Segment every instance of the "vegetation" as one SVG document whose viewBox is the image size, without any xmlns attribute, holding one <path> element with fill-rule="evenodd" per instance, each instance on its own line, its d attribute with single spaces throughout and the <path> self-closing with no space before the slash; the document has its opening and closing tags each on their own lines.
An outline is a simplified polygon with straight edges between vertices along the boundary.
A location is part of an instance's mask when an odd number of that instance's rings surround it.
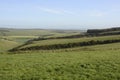
<svg viewBox="0 0 120 80">
<path fill-rule="evenodd" d="M 119 80 L 120 78 L 120 57 L 119 59 L 120 55 L 120 43 L 113 43 L 115 44 L 100 45 L 89 47 L 85 47 L 81 49 L 80 48 L 76 50 L 70 51 L 58 51 L 60 52 L 55 51 L 49 52 L 50 51 L 42 52 L 24 52 L 20 54 L 19 53 L 15 54 L 1 54 L 0 59 L 0 80 L 41 80 Z M 102 49 L 105 48 L 105 50 Z"/>
<path fill-rule="evenodd" d="M 120 33 L 120 27 L 116 27 L 116 28 L 102 29 L 93 29 L 87 30 L 87 33 L 90 35 L 95 36 L 99 36 L 112 35 L 119 35 Z"/>
<path fill-rule="evenodd" d="M 0 52 L 3 52 L 13 48 L 14 47 L 18 46 L 19 44 L 16 42 L 8 40 L 2 39 L 0 39 Z"/>
<path fill-rule="evenodd" d="M 45 29 L 47 30 L 43 29 L 9 29 L 5 28 L 5 29 L 0 28 L 0 36 L 36 36 L 40 37 L 38 36 L 43 37 L 49 37 L 53 36 L 51 37 L 55 36 L 53 37 L 60 36 L 66 36 L 79 34 L 82 33 L 78 30 L 49 30 Z"/>
<path fill-rule="evenodd" d="M 120 42 L 120 37 L 118 36 L 105 36 L 101 37 L 93 37 L 79 38 L 63 39 L 65 38 L 61 39 L 53 39 L 43 40 L 37 41 L 35 40 L 34 42 L 34 40 L 30 42 L 28 42 L 20 46 L 14 48 L 9 51 L 16 51 L 23 50 L 21 51 L 32 50 L 44 50 L 57 49 L 66 48 L 70 48 L 84 46 L 96 45 L 100 44 L 104 44 L 113 43 Z"/>
<path fill-rule="evenodd" d="M 100 32 L 99 35 L 87 33 L 81 33 L 77 31 L 54 30 L 27 30 L 7 29 L 1 29 L 0 32 L 0 80 L 52 80 L 120 80 L 120 34 L 115 35 L 114 32 L 119 34 L 119 29 L 115 30 L 117 28 L 113 28 L 111 29 L 115 29 L 111 31 L 108 31 Z M 106 35 L 102 36 L 104 35 L 102 34 L 108 34 Z M 10 50 L 11 52 L 7 51 Z"/>
</svg>

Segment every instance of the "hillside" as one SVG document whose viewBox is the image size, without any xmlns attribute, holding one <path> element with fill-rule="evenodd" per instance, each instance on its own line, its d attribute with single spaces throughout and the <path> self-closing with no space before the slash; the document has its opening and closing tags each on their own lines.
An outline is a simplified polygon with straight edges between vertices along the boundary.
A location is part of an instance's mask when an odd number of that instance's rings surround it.
<svg viewBox="0 0 120 80">
<path fill-rule="evenodd" d="M 55 36 L 53 37 L 58 36 L 63 36 L 74 35 L 79 34 L 83 31 L 79 30 L 54 30 L 40 29 L 14 29 L 4 28 L 0 28 L 0 36 L 37 36 L 44 37 L 48 37 Z"/>
<path fill-rule="evenodd" d="M 35 40 L 28 42 L 27 42 L 24 44 L 15 48 L 14 48 L 9 51 L 17 51 L 21 50 L 19 51 L 34 50 L 49 50 L 60 49 L 64 48 L 62 49 L 66 48 L 70 48 L 79 47 L 85 46 L 98 45 L 102 44 L 115 43 L 120 42 L 120 35 L 114 35 L 112 36 L 108 36 L 94 37 L 90 37 L 78 38 L 64 39 L 65 38 L 61 39 L 53 39 L 43 40 L 33 41 Z"/>
<path fill-rule="evenodd" d="M 17 45 L 21 45 L 20 44 L 14 41 L 7 40 L 3 39 L 0 39 L 0 52 L 3 52 L 13 48 L 14 47 L 19 46 Z"/>
<path fill-rule="evenodd" d="M 120 80 L 120 35 L 111 35 L 99 36 L 95 35 L 93 36 L 85 33 L 73 35 L 74 34 L 67 36 L 59 36 L 65 33 L 60 33 L 60 35 L 54 36 L 54 35 L 48 37 L 44 36 L 33 36 L 35 35 L 29 36 L 23 35 L 21 30 L 21 32 L 22 36 L 15 35 L 11 36 L 0 36 L 0 80 L 9 80 L 7 79 L 14 80 Z M 51 33 L 47 34 L 48 35 Z"/>
<path fill-rule="evenodd" d="M 88 46 L 80 48 L 68 49 L 60 50 L 56 51 L 49 50 L 51 51 L 42 50 L 44 51 L 36 51 L 20 52 L 16 52 L 16 54 L 13 52 L 6 54 L 0 54 L 0 73 L 1 75 L 0 80 L 9 80 L 7 79 L 14 80 L 56 80 L 119 80 L 120 78 L 120 43 L 111 43 L 113 44 L 108 44 L 92 46 Z"/>
<path fill-rule="evenodd" d="M 113 27 L 115 28 L 102 29 L 91 29 L 87 30 L 87 34 L 94 36 L 99 36 L 112 35 L 120 35 L 120 27 Z"/>
<path fill-rule="evenodd" d="M 17 47 L 12 45 L 14 45 L 14 43 L 19 44 L 16 46 L 23 44 L 24 44 L 30 40 L 40 38 L 46 38 L 57 37 L 61 37 L 73 35 L 77 35 L 83 33 L 81 30 L 81 32 L 78 30 L 49 30 L 45 29 L 47 30 L 43 29 L 18 29 L 4 28 L 0 28 L 0 39 L 5 40 L 3 44 L 1 40 L 0 45 L 1 43 L 0 48 L 0 50 L 5 51 L 6 51 L 14 47 Z M 5 48 L 7 43 L 8 45 L 10 43 L 12 44 L 6 46 L 10 48 Z"/>
</svg>

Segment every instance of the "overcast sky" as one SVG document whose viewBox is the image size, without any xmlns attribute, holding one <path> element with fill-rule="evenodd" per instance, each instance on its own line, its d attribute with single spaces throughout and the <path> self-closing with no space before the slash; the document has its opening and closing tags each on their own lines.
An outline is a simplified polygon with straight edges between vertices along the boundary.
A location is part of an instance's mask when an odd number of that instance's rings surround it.
<svg viewBox="0 0 120 80">
<path fill-rule="evenodd" d="M 52 29 L 78 29 L 97 28 L 102 28 L 115 27 L 120 26 L 120 0 L 0 0 L 0 27 L 20 28 L 38 28 L 47 29 L 45 28 Z"/>
</svg>

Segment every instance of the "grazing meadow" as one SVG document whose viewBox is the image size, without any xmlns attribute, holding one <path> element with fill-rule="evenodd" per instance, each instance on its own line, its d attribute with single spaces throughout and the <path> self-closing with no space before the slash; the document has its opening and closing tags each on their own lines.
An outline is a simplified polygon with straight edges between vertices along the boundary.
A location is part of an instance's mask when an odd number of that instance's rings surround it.
<svg viewBox="0 0 120 80">
<path fill-rule="evenodd" d="M 0 80 L 120 80 L 120 35 L 101 36 L 87 37 L 80 38 L 76 38 L 64 39 L 66 38 L 60 39 L 51 39 L 34 41 L 34 38 L 38 38 L 40 36 L 36 36 L 34 35 L 30 36 L 22 35 L 18 36 L 14 35 L 16 36 L 1 36 L 0 39 Z M 70 46 L 73 47 L 55 48 L 45 49 L 47 50 L 41 49 L 37 50 L 33 48 L 34 49 L 28 50 L 30 49 L 25 50 L 21 50 L 22 48 L 38 46 L 43 46 L 45 47 L 49 45 L 58 45 L 57 47 L 62 44 L 63 45 L 69 44 L 70 43 L 74 44 Z M 17 48 L 15 47 L 18 47 L 18 51 L 8 51 L 11 49 Z M 73 46 L 75 44 L 79 44 L 79 46 Z M 81 46 L 80 43 L 84 43 L 85 44 Z M 28 45 L 29 40 L 32 41 Z"/>
<path fill-rule="evenodd" d="M 99 45 L 88 47 L 81 48 L 77 49 L 69 50 L 58 51 L 60 50 L 52 51 L 38 51 L 28 52 L 24 52 L 18 53 L 20 52 L 12 53 L 8 53 L 0 54 L 0 80 L 42 80 L 120 80 L 120 48 L 120 44 L 118 43 L 114 43 L 112 44 L 108 44 L 100 46 Z M 105 46 L 105 50 L 104 48 Z"/>
</svg>

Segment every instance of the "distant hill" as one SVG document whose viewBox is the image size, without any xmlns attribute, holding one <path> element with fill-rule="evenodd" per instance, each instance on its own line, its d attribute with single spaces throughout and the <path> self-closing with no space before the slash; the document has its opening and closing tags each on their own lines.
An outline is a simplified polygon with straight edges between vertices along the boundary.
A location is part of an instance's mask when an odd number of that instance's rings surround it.
<svg viewBox="0 0 120 80">
<path fill-rule="evenodd" d="M 119 35 L 120 33 L 120 27 L 113 27 L 115 28 L 102 29 L 91 29 L 87 30 L 87 34 L 92 35 L 99 35 L 97 36 L 104 35 L 102 36 L 107 35 Z"/>
<path fill-rule="evenodd" d="M 44 49 L 42 50 L 47 49 L 55 49 L 68 48 L 82 46 L 96 45 L 101 44 L 106 44 L 111 43 L 120 42 L 120 28 L 118 27 L 114 28 L 104 29 L 92 29 L 86 30 L 88 31 L 80 34 L 67 36 L 57 37 L 51 36 L 53 37 L 45 38 L 46 37 L 40 38 L 42 37 L 32 39 L 27 41 L 25 44 L 21 45 L 10 50 L 10 51 L 23 50 L 34 50 L 35 48 L 35 50 L 39 49 L 37 50 Z M 58 32 L 62 33 L 64 32 L 60 31 Z M 81 41 L 82 39 L 82 43 Z"/>
<path fill-rule="evenodd" d="M 44 37 L 48 37 L 55 36 L 53 37 L 60 36 L 66 36 L 79 34 L 83 31 L 81 30 L 58 30 L 44 29 L 19 29 L 5 28 L 0 28 L 0 36 L 37 36 Z"/>
</svg>

